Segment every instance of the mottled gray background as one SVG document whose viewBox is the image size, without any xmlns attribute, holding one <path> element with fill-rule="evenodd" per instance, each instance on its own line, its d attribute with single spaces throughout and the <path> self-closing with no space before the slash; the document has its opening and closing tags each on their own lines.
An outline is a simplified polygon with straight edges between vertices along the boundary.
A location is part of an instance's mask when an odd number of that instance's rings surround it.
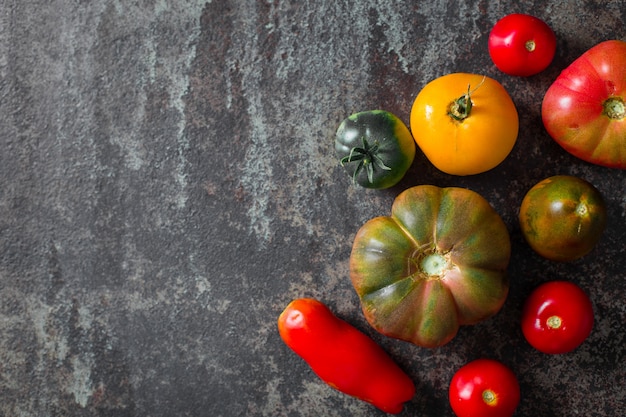
<svg viewBox="0 0 626 417">
<path fill-rule="evenodd" d="M 403 416 L 453 416 L 447 402 L 448 382 L 457 368 L 478 356 L 496 358 L 510 366 L 519 377 L 523 397 L 516 416 L 621 416 L 626 414 L 626 225 L 626 172 L 589 165 L 565 153 L 542 129 L 539 102 L 550 83 L 568 63 L 602 39 L 626 38 L 624 1 L 322 1 L 270 0 L 244 1 L 0 0 L 0 417 L 85 416 L 378 416 L 377 409 L 330 389 L 277 337 L 276 317 L 293 297 L 316 297 L 381 344 L 415 380 L 418 390 Z M 394 197 L 405 188 L 420 184 L 466 186 L 484 195 L 502 215 L 512 236 L 511 293 L 502 311 L 490 321 L 462 329 L 456 339 L 440 349 L 427 350 L 375 334 L 364 321 L 347 275 L 352 236 L 369 217 L 388 213 Z M 353 112 L 377 108 L 390 110 L 407 122 L 412 100 L 426 81 L 456 71 L 478 72 L 498 79 L 508 89 L 520 112 L 520 138 L 510 157 L 493 171 L 470 177 L 453 177 L 435 170 L 420 153 L 404 181 L 388 191 L 356 189 L 334 158 L 333 135 L 340 121 Z M 539 180 L 555 174 L 573 174 L 593 182 L 606 197 L 610 225 L 596 249 L 581 261 L 558 265 L 538 257 L 524 244 L 515 217 L 524 193 Z M 596 314 L 595 329 L 586 343 L 570 355 L 550 356 L 535 352 L 524 340 L 518 325 L 523 300 L 538 283 L 554 279 L 569 279 L 581 285 L 592 298 Z M 496 70 L 487 53 L 488 31 L 499 18 L 511 12 L 528 12 L 546 20 L 559 37 L 555 62 L 542 74 L 529 78 L 508 77 Z"/>
</svg>

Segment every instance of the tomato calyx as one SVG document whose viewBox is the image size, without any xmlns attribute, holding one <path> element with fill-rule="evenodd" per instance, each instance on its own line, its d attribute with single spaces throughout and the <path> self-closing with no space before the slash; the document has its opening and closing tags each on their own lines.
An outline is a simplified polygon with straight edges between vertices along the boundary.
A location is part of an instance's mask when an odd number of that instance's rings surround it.
<svg viewBox="0 0 626 417">
<path fill-rule="evenodd" d="M 603 114 L 604 114 L 611 119 L 616 120 L 620 120 L 626 118 L 626 104 L 621 97 L 609 97 L 603 104 Z"/>
<path fill-rule="evenodd" d="M 589 209 L 588 205 L 584 202 L 580 202 L 577 206 L 575 210 L 575 212 L 578 216 L 583 217 L 584 217 L 589 214 Z M 579 230 L 582 225 L 579 224 Z"/>
<path fill-rule="evenodd" d="M 452 102 L 449 108 L 448 115 L 455 120 L 461 122 L 468 117 L 470 113 L 473 106 L 473 103 L 470 96 L 470 87 L 468 84 L 468 92 Z"/>
<path fill-rule="evenodd" d="M 497 396 L 495 392 L 489 389 L 485 389 L 482 394 L 482 398 L 486 405 L 493 406 L 497 405 Z"/>
<path fill-rule="evenodd" d="M 559 329 L 562 325 L 562 320 L 560 316 L 555 315 L 550 317 L 546 320 L 546 322 L 547 326 L 551 329 Z"/>
<path fill-rule="evenodd" d="M 413 274 L 418 279 L 439 279 L 445 275 L 445 272 L 451 268 L 451 263 L 448 255 L 445 253 L 438 252 L 431 244 L 420 246 L 411 258 L 411 260 L 413 267 Z"/>
<path fill-rule="evenodd" d="M 425 273 L 430 276 L 439 276 L 443 275 L 444 271 L 449 268 L 449 262 L 446 257 L 440 254 L 435 252 L 435 253 L 428 254 L 421 259 L 420 266 L 421 271 Z"/>
<path fill-rule="evenodd" d="M 378 154 L 379 146 L 377 140 L 374 144 L 370 145 L 366 138 L 362 136 L 362 147 L 353 147 L 348 155 L 342 158 L 340 162 L 342 166 L 347 163 L 358 162 L 357 168 L 354 170 L 353 177 L 353 182 L 356 183 L 356 179 L 359 173 L 364 169 L 366 170 L 368 181 L 373 184 L 374 180 L 374 173 L 376 169 L 386 170 L 388 171 L 392 169 L 387 166 Z"/>
<path fill-rule="evenodd" d="M 525 42 L 525 49 L 529 52 L 533 52 L 536 48 L 536 42 L 533 40 L 529 40 Z"/>
<path fill-rule="evenodd" d="M 471 99 L 471 95 L 485 82 L 485 75 L 482 80 L 472 91 L 470 83 L 468 84 L 467 93 L 465 93 L 460 97 L 453 101 L 449 106 L 447 114 L 453 119 L 459 122 L 461 122 L 466 119 L 470 115 L 472 108 L 474 104 Z"/>
</svg>

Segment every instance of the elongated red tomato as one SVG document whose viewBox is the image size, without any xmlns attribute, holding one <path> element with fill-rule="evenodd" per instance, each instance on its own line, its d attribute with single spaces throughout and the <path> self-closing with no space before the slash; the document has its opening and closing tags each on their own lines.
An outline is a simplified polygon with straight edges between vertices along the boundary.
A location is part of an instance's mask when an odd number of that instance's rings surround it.
<svg viewBox="0 0 626 417">
<path fill-rule="evenodd" d="M 542 117 L 545 128 L 555 141 L 571 154 L 588 162 L 612 168 L 626 169 L 626 42 L 619 40 L 610 40 L 598 44 L 587 51 L 564 70 L 546 92 L 542 105 Z"/>
<path fill-rule="evenodd" d="M 292 301 L 280 315 L 278 321 L 278 327 L 281 338 L 293 351 L 305 360 L 316 374 L 330 386 L 344 393 L 370 403 L 388 413 L 396 414 L 402 411 L 404 402 L 408 401 L 415 395 L 415 387 L 413 382 L 387 354 L 384 350 L 370 338 L 345 321 L 338 318 L 322 303 L 313 299 L 303 298 Z"/>
</svg>

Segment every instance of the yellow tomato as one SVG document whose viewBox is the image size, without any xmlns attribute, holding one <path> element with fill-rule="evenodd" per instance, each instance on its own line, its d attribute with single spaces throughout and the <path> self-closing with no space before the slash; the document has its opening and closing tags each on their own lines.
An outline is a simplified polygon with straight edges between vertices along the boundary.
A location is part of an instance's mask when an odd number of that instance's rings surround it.
<svg viewBox="0 0 626 417">
<path fill-rule="evenodd" d="M 454 175 L 471 175 L 488 171 L 502 162 L 511 151 L 517 139 L 519 126 L 518 114 L 512 99 L 504 88 L 498 81 L 482 75 L 462 73 L 454 73 L 437 78 L 426 85 L 417 96 L 413 104 L 410 117 L 410 125 L 416 143 L 433 165 L 443 172 Z"/>
</svg>

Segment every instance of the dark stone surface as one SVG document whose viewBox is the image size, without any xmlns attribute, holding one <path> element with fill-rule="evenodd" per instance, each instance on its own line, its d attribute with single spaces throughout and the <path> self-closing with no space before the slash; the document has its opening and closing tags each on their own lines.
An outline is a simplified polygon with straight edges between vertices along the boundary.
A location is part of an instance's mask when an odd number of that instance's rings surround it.
<svg viewBox="0 0 626 417">
<path fill-rule="evenodd" d="M 154 2 L 27 0 L 0 3 L 0 416 L 332 416 L 381 415 L 375 408 L 329 389 L 279 339 L 274 321 L 291 298 L 314 296 L 380 343 L 414 379 L 419 390 L 402 415 L 453 416 L 447 402 L 447 384 L 457 368 L 474 358 L 489 357 L 503 361 L 518 374 L 523 393 L 517 416 L 618 416 L 626 414 L 626 225 L 626 172 L 589 165 L 565 153 L 545 134 L 540 117 L 541 96 L 563 67 L 602 39 L 626 38 L 623 2 L 500 1 L 360 1 L 348 6 L 339 1 L 270 1 Z M 375 334 L 364 321 L 348 276 L 349 251 L 354 233 L 370 217 L 388 213 L 394 197 L 405 188 L 420 184 L 469 187 L 486 197 L 504 218 L 512 236 L 511 293 L 501 313 L 484 323 L 463 329 L 449 345 L 429 351 Z M 502 81 L 519 108 L 521 127 L 518 143 L 507 160 L 491 172 L 464 178 L 445 175 L 430 166 L 420 153 L 405 180 L 388 191 L 371 191 L 355 188 L 335 160 L 332 140 L 340 120 L 356 111 L 382 107 L 407 121 L 413 98 L 428 80 L 457 70 L 482 73 Z M 527 188 L 553 174 L 574 174 L 595 183 L 608 201 L 609 227 L 598 245 L 589 256 L 567 265 L 539 259 L 524 243 L 516 223 L 517 209 Z M 591 295 L 596 313 L 595 329 L 586 343 L 571 354 L 548 357 L 527 346 L 519 329 L 520 305 L 536 284 L 557 278 L 575 281 Z M 495 69 L 487 53 L 488 31 L 499 18 L 511 12 L 528 12 L 546 20 L 558 35 L 558 53 L 548 71 L 527 79 L 506 76 Z"/>
</svg>

